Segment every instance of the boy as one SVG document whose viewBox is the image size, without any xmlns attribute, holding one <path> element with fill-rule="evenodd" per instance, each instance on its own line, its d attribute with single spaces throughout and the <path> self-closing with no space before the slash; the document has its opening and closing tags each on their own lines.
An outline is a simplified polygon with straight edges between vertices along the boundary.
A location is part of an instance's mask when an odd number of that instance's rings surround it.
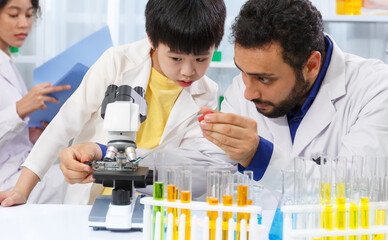
<svg viewBox="0 0 388 240">
<path fill-rule="evenodd" d="M 146 90 L 146 98 L 148 105 L 147 119 L 142 124 L 137 134 L 136 143 L 139 149 L 150 149 L 169 139 L 197 120 L 197 114 L 204 105 L 215 110 L 217 103 L 217 85 L 204 75 L 209 67 L 214 50 L 219 44 L 223 35 L 226 10 L 223 0 L 149 0 L 145 10 L 147 39 L 131 44 L 111 48 L 93 65 L 72 97 L 67 101 L 41 137 L 24 164 L 22 173 L 13 191 L 9 192 L 0 192 L 0 200 L 2 207 L 25 203 L 31 190 L 58 156 L 58 152 L 65 147 L 70 140 L 75 137 L 74 143 L 82 143 L 87 141 L 103 143 L 107 143 L 107 134 L 103 128 L 103 120 L 100 116 L 101 103 L 107 86 L 111 84 L 120 85 L 126 84 L 134 87 L 139 86 Z M 101 151 L 94 142 L 70 147 L 61 153 L 61 169 L 69 183 L 92 183 L 92 169 L 81 162 L 81 156 L 100 157 Z M 170 144 L 168 148 L 179 148 L 173 153 L 179 161 L 194 161 L 203 167 L 211 165 L 225 165 L 225 161 L 216 159 L 200 149 L 206 149 L 207 144 L 198 126 Z M 193 183 L 202 180 L 205 174 L 194 176 Z M 140 163 L 147 166 L 147 159 Z M 226 167 L 233 167 L 232 163 L 227 163 Z M 86 203 L 87 199 L 83 198 L 81 203 Z M 90 191 L 84 191 L 88 195 Z"/>
</svg>

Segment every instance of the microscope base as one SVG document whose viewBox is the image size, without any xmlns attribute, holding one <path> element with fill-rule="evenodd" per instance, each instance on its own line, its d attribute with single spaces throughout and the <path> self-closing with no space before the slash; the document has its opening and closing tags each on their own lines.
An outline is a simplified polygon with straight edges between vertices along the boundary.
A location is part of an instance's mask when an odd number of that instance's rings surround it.
<svg viewBox="0 0 388 240">
<path fill-rule="evenodd" d="M 105 195 L 97 197 L 94 203 L 88 218 L 88 225 L 94 229 L 92 230 L 103 230 L 122 231 L 126 231 L 132 229 L 141 229 L 143 224 L 143 212 L 144 206 L 140 202 L 140 197 L 138 197 L 134 200 L 134 204 L 121 206 L 112 206 L 115 207 L 122 208 L 126 209 L 125 215 L 113 216 L 107 217 L 108 211 L 112 201 L 112 196 Z M 115 220 L 117 220 L 117 225 L 115 224 Z M 132 211 L 132 216 L 130 215 Z"/>
</svg>

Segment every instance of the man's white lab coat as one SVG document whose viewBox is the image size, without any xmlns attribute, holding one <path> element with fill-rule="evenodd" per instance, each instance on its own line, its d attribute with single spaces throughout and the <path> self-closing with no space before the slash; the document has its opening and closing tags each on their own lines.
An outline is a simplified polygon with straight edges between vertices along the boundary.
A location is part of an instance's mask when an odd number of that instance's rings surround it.
<svg viewBox="0 0 388 240">
<path fill-rule="evenodd" d="M 335 156 L 370 155 L 381 155 L 388 156 L 388 66 L 379 60 L 366 59 L 342 52 L 332 39 L 334 47 L 330 64 L 325 77 L 314 101 L 298 128 L 295 136 L 294 143 L 292 143 L 288 123 L 286 116 L 275 118 L 268 118 L 258 113 L 254 104 L 244 98 L 245 87 L 240 74 L 234 80 L 232 86 L 226 91 L 224 100 L 221 108 L 223 112 L 230 112 L 250 117 L 257 121 L 258 134 L 274 144 L 274 150 L 267 169 L 260 181 L 266 188 L 280 192 L 281 186 L 281 169 L 293 169 L 292 156 L 309 156 L 320 153 Z"/>
<path fill-rule="evenodd" d="M 130 44 L 111 48 L 106 51 L 88 71 L 79 87 L 67 101 L 36 143 L 24 165 L 35 173 L 41 178 L 54 161 L 58 158 L 59 152 L 67 146 L 70 140 L 74 138 L 74 144 L 90 141 L 107 144 L 107 133 L 103 127 L 103 120 L 100 115 L 101 104 L 108 85 L 113 84 L 119 86 L 125 84 L 133 87 L 140 86 L 146 91 L 150 75 L 152 63 L 150 53 L 151 47 L 147 39 Z M 183 89 L 171 111 L 160 141 L 160 144 L 180 133 L 188 126 L 196 122 L 201 106 L 207 106 L 215 110 L 217 103 L 217 93 L 218 87 L 216 83 L 205 76 L 188 87 Z M 205 166 L 224 166 L 225 162 L 219 159 L 227 159 L 218 148 L 219 158 L 207 150 L 209 143 L 203 137 L 199 127 L 179 137 L 169 144 L 168 149 L 171 149 L 171 160 L 178 163 L 189 162 L 200 165 L 197 170 L 202 173 L 194 178 L 193 183 L 203 182 L 197 186 L 203 192 L 207 188 L 204 181 Z M 78 199 L 69 200 L 68 203 L 87 203 L 89 191 L 83 187 L 78 194 L 85 196 Z M 152 165 L 153 161 L 149 158 L 139 164 L 148 166 Z M 228 169 L 234 166 L 230 164 L 226 164 Z"/>
</svg>

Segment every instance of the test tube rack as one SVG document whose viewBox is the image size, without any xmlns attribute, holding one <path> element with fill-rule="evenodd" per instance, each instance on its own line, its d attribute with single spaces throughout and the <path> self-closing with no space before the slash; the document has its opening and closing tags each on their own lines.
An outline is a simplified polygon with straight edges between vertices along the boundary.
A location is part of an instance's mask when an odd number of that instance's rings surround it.
<svg viewBox="0 0 388 240">
<path fill-rule="evenodd" d="M 299 225 L 293 222 L 293 216 L 298 216 L 298 214 L 304 214 L 306 221 L 310 220 L 308 214 L 314 213 L 318 215 L 324 212 L 325 206 L 321 205 L 290 205 L 284 206 L 280 209 L 283 213 L 283 240 L 304 239 L 304 238 L 311 239 L 315 239 L 323 237 L 350 236 L 360 236 L 364 235 L 385 234 L 385 238 L 378 238 L 381 239 L 388 239 L 388 223 L 386 219 L 384 225 L 375 225 L 373 219 L 374 212 L 378 209 L 384 209 L 387 213 L 388 209 L 388 202 L 369 202 L 369 209 L 370 213 L 369 222 L 370 223 L 369 228 L 348 229 L 348 228 L 343 230 L 337 229 L 332 230 L 328 230 L 320 228 L 309 228 L 307 227 L 303 228 L 295 229 L 295 225 Z M 350 204 L 346 204 L 346 219 L 349 219 L 349 214 Z M 333 217 L 337 207 L 333 204 Z M 358 205 L 359 209 L 360 209 L 361 205 Z"/>
<path fill-rule="evenodd" d="M 143 221 L 143 240 L 163 240 L 159 238 L 161 235 L 159 232 L 155 234 L 155 238 L 153 238 L 153 226 L 154 220 L 158 226 L 161 224 L 161 214 L 157 212 L 155 221 L 153 218 L 153 214 L 152 210 L 153 206 L 167 207 L 172 208 L 193 210 L 191 213 L 191 240 L 209 240 L 209 219 L 206 215 L 206 211 L 216 211 L 219 213 L 216 222 L 216 232 L 215 240 L 222 240 L 222 212 L 245 213 L 250 213 L 251 215 L 248 228 L 249 234 L 246 230 L 247 226 L 245 219 L 242 219 L 240 223 L 240 239 L 236 239 L 237 240 L 259 240 L 263 239 L 264 233 L 264 226 L 258 223 L 257 215 L 262 213 L 262 208 L 258 206 L 248 206 L 242 207 L 235 205 L 230 206 L 216 205 L 210 205 L 206 202 L 192 201 L 189 203 L 181 203 L 180 199 L 172 203 L 166 200 L 155 200 L 151 197 L 145 197 L 140 200 L 140 203 L 144 204 Z M 165 240 L 173 240 L 173 217 L 171 213 L 168 217 L 167 215 L 166 236 Z M 180 214 L 179 219 L 178 240 L 185 240 L 185 214 Z M 228 224 L 228 240 L 234 240 L 235 238 L 236 222 L 233 218 L 230 218 Z M 155 228 L 155 231 L 160 231 L 160 228 Z"/>
</svg>

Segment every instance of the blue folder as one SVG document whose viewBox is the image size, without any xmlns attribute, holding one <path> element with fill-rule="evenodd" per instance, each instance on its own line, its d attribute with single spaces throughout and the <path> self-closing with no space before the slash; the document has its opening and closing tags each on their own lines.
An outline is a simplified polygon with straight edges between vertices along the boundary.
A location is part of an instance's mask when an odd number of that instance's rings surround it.
<svg viewBox="0 0 388 240">
<path fill-rule="evenodd" d="M 64 103 L 73 93 L 78 87 L 89 68 L 82 64 L 77 63 L 54 85 L 71 85 L 71 89 L 63 91 L 48 94 L 46 95 L 51 96 L 59 100 L 59 103 L 57 104 L 49 102 L 46 102 L 47 110 L 38 110 L 29 115 L 30 118 L 29 123 L 29 127 L 42 127 L 41 122 L 42 121 L 49 123 L 53 119 Z"/>
<path fill-rule="evenodd" d="M 48 94 L 60 100 L 60 104 L 54 104 L 46 101 L 47 109 L 43 111 L 41 110 L 36 111 L 30 115 L 29 127 L 37 126 L 41 127 L 41 121 L 50 122 L 64 103 L 78 87 L 87 71 L 107 49 L 113 45 L 110 33 L 109 28 L 106 26 L 78 42 L 47 62 L 35 69 L 33 73 L 34 84 L 37 84 L 45 82 L 51 82 L 54 86 L 67 84 L 71 85 L 71 89 L 65 91 Z"/>
</svg>

